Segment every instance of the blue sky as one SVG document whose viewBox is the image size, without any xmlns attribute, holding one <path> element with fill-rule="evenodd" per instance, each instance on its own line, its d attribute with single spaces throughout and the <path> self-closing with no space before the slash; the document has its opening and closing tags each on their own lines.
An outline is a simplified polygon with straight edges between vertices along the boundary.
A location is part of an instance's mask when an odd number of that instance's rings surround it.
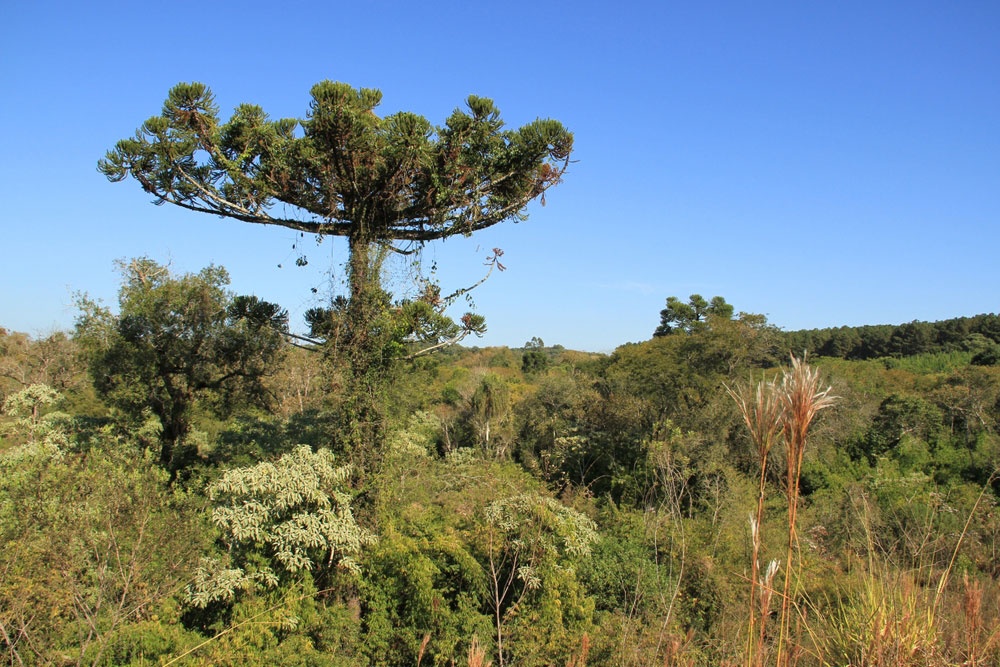
<svg viewBox="0 0 1000 667">
<path fill-rule="evenodd" d="M 328 78 L 383 90 L 383 113 L 409 109 L 438 124 L 471 93 L 493 98 L 514 127 L 540 116 L 559 119 L 576 134 L 575 161 L 565 179 L 522 224 L 504 223 L 473 237 L 428 246 L 423 264 L 437 263 L 444 289 L 478 280 L 491 247 L 503 248 L 506 268 L 474 294 L 490 332 L 474 344 L 519 346 L 534 336 L 569 348 L 602 351 L 650 337 L 668 295 L 722 295 L 739 310 L 763 314 L 784 330 L 938 319 L 1000 311 L 1000 2 L 587 2 L 426 2 L 142 3 L 8 2 L 0 29 L 0 151 L 0 326 L 37 335 L 73 326 L 75 290 L 114 303 L 118 282 L 113 260 L 146 255 L 186 272 L 214 262 L 230 269 L 233 291 L 258 294 L 289 309 L 297 327 L 302 313 L 341 280 L 345 247 L 336 241 L 292 247 L 296 235 L 154 205 L 133 181 L 111 185 L 96 170 L 97 159 L 159 109 L 172 84 L 198 80 L 211 86 L 225 115 L 239 102 L 259 103 L 274 117 L 304 117 L 312 84 Z M 310 266 L 293 266 L 304 246 Z"/>
</svg>

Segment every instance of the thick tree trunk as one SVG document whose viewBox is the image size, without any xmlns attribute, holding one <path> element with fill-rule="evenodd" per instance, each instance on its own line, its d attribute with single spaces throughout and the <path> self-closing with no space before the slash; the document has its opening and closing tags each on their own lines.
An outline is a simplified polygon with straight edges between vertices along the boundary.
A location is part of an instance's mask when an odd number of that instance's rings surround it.
<svg viewBox="0 0 1000 667">
<path fill-rule="evenodd" d="M 161 423 L 160 445 L 160 464 L 174 477 L 181 466 L 183 457 L 178 457 L 178 449 L 182 446 L 190 431 L 190 425 L 187 415 L 195 397 L 181 388 L 176 388 L 167 381 L 166 392 L 170 399 L 153 403 L 150 407 Z"/>
<path fill-rule="evenodd" d="M 377 465 L 382 446 L 385 392 L 391 359 L 387 359 L 387 332 L 377 325 L 387 306 L 387 296 L 382 289 L 380 272 L 376 255 L 377 249 L 368 237 L 360 232 L 349 237 L 348 281 L 349 295 L 346 317 L 346 335 L 342 343 L 343 362 L 348 374 L 344 406 L 347 443 L 351 458 L 363 474 L 373 472 Z"/>
</svg>

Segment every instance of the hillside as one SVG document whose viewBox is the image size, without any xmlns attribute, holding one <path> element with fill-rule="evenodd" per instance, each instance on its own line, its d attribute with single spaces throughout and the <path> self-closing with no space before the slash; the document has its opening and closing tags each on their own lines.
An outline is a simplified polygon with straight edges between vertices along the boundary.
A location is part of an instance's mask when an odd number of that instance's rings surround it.
<svg viewBox="0 0 1000 667">
<path fill-rule="evenodd" d="M 287 345 L 262 369 L 260 394 L 222 383 L 193 390 L 186 431 L 169 458 L 163 459 L 164 424 L 152 408 L 163 377 L 153 374 L 110 381 L 108 356 L 99 356 L 85 330 L 38 339 L 5 331 L 0 336 L 0 387 L 4 408 L 0 449 L 0 649 L 11 664 L 640 665 L 770 664 L 788 650 L 800 665 L 987 665 L 1000 661 L 997 476 L 1000 453 L 1000 369 L 984 355 L 997 346 L 997 316 L 985 315 L 935 323 L 783 333 L 755 315 L 713 319 L 602 355 L 572 351 L 534 339 L 521 349 L 452 347 L 396 365 L 387 386 L 384 448 L 361 457 L 345 437 L 343 377 L 322 353 Z M 778 400 L 796 381 L 786 350 L 809 350 L 807 370 L 818 373 L 808 400 L 830 400 L 796 440 L 750 434 L 745 424 L 761 424 L 752 388 Z"/>
</svg>

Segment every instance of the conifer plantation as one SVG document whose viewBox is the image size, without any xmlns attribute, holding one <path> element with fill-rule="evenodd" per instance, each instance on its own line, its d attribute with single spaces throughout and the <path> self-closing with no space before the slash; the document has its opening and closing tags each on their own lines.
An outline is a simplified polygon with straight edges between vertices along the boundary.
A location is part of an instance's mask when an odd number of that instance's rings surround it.
<svg viewBox="0 0 1000 667">
<path fill-rule="evenodd" d="M 573 134 L 558 121 L 541 119 L 511 130 L 492 101 L 472 96 L 439 126 L 411 112 L 379 116 L 380 92 L 322 81 L 302 119 L 271 119 L 260 107 L 245 103 L 223 120 L 208 86 L 183 83 L 170 90 L 162 110 L 100 160 L 100 171 L 212 225 L 270 224 L 346 245 L 345 289 L 307 313 L 303 334 L 281 306 L 244 293 L 220 265 L 185 274 L 152 257 L 123 259 L 118 302 L 110 307 L 80 292 L 75 329 L 38 338 L 0 328 L 0 656 L 10 665 L 232 665 L 538 667 L 628 666 L 925 667 L 1000 665 L 1000 315 L 982 314 L 942 321 L 789 332 L 716 296 L 665 296 L 665 310 L 649 313 L 649 338 L 600 355 L 533 338 L 519 348 L 474 346 L 487 323 L 480 313 L 454 313 L 467 294 L 502 266 L 502 249 L 491 251 L 483 275 L 447 287 L 414 270 L 411 284 L 396 283 L 384 269 L 390 257 L 418 261 L 423 245 L 525 218 L 527 206 L 546 197 L 557 207 L 560 180 L 572 177 Z"/>
</svg>

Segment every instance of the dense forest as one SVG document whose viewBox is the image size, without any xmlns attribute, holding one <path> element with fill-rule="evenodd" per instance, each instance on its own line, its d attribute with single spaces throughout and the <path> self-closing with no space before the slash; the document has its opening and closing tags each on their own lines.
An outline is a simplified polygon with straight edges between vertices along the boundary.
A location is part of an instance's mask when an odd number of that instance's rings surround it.
<svg viewBox="0 0 1000 667">
<path fill-rule="evenodd" d="M 419 260 L 423 244 L 525 217 L 525 208 L 561 181 L 570 162 L 574 136 L 552 119 L 507 130 L 493 101 L 473 96 L 438 128 L 414 113 L 376 114 L 381 92 L 327 81 L 315 85 L 306 118 L 271 120 L 258 105 L 241 104 L 224 123 L 206 85 L 181 84 L 171 90 L 161 112 L 108 152 L 98 168 L 111 182 L 133 180 L 159 204 L 346 243 L 345 285 L 305 316 L 308 332 L 293 331 L 281 306 L 235 292 L 220 265 L 182 275 L 146 256 L 121 261 L 118 303 L 108 306 L 80 292 L 74 330 L 37 338 L 0 328 L 0 650 L 10 665 L 566 666 L 601 665 L 892 666 L 1000 665 L 1000 434 L 1000 318 L 990 314 L 935 322 L 784 333 L 760 315 L 737 311 L 721 297 L 669 297 L 650 338 L 603 355 L 570 350 L 534 338 L 518 349 L 467 347 L 487 326 L 480 314 L 450 315 L 502 262 L 495 248 L 479 281 L 448 292 L 419 269 L 411 284 L 391 284 L 384 266 L 390 256 Z"/>
<path fill-rule="evenodd" d="M 0 390 L 3 400 L 0 490 L 0 648 L 10 664 L 637 665 L 773 664 L 783 650 L 801 665 L 990 665 L 1000 660 L 997 482 L 1000 370 L 983 356 L 1000 342 L 993 314 L 938 323 L 783 333 L 760 317 L 723 308 L 691 318 L 665 309 L 657 335 L 604 355 L 571 351 L 535 338 L 520 349 L 451 346 L 392 365 L 385 395 L 385 439 L 379 451 L 358 452 L 345 435 L 343 375 L 320 347 L 282 336 L 282 313 L 267 304 L 230 293 L 221 267 L 179 277 L 148 259 L 125 264 L 117 314 L 81 296 L 77 330 L 38 338 L 3 330 L 0 340 Z M 780 416 L 766 435 L 767 406 L 795 376 L 789 355 L 805 341 L 823 341 L 798 368 L 817 374 L 809 396 L 822 402 L 794 457 Z M 822 354 L 832 338 L 867 341 L 875 330 L 889 342 L 923 330 L 936 347 L 866 359 Z M 966 333 L 942 343 L 942 331 Z"/>
</svg>

